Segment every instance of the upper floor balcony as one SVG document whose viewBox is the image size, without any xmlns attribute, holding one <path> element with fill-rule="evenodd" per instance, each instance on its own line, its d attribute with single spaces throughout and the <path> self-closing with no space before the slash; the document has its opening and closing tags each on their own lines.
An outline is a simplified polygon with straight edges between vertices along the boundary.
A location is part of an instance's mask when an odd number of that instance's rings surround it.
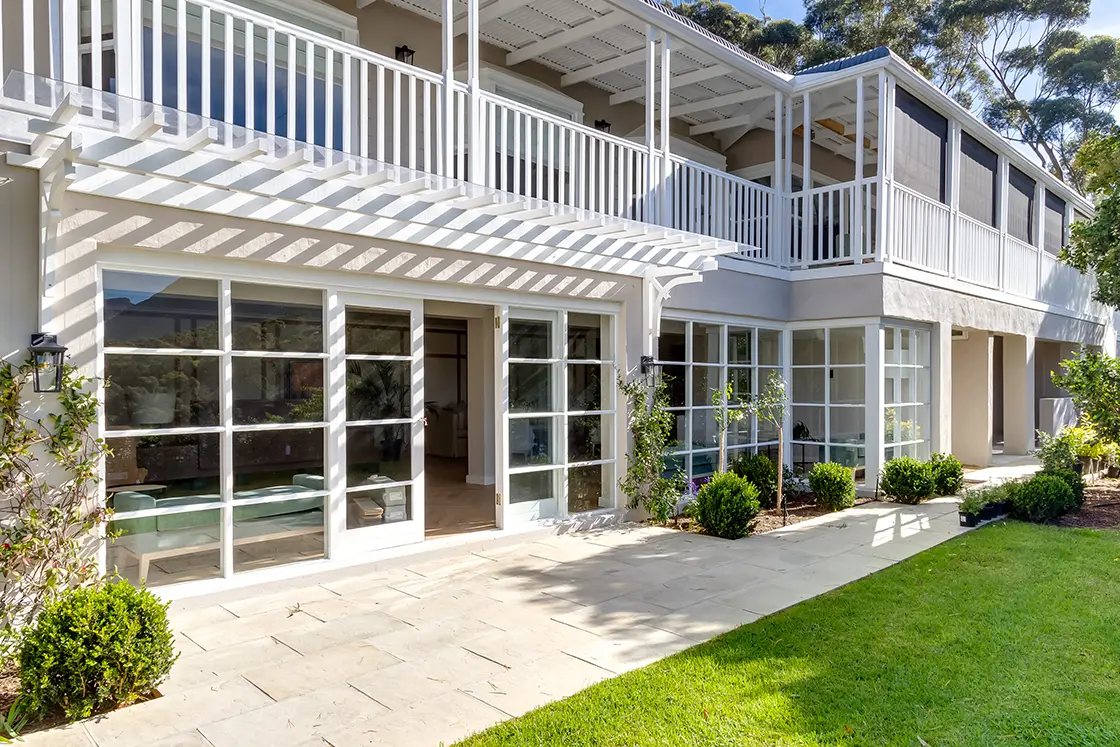
<svg viewBox="0 0 1120 747">
<path fill-rule="evenodd" d="M 735 267 L 797 277 L 796 270 L 861 265 L 937 274 L 959 283 L 1094 316 L 1091 281 L 1055 260 L 1073 218 L 1088 207 L 1024 163 L 1021 156 L 887 52 L 789 77 L 646 0 L 135 0 L 14 0 L 5 3 L 0 36 L 3 73 L 23 71 L 402 168 L 590 215 L 691 234 L 742 261 Z"/>
</svg>

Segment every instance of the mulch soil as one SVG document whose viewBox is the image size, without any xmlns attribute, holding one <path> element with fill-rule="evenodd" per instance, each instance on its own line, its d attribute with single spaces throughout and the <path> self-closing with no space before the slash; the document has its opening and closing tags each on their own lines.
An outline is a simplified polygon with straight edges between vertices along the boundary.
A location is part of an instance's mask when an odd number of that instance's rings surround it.
<svg viewBox="0 0 1120 747">
<path fill-rule="evenodd" d="M 1060 526 L 1097 529 L 1120 529 L 1120 479 L 1111 478 L 1098 480 L 1086 486 L 1084 505 L 1078 510 L 1067 514 L 1058 522 Z"/>
<path fill-rule="evenodd" d="M 813 494 L 803 494 L 796 498 L 787 500 L 788 518 L 783 522 L 782 509 L 763 509 L 758 515 L 753 533 L 755 535 L 795 524 L 827 514 L 832 512 L 815 504 Z M 699 532 L 699 527 L 690 519 L 686 517 L 679 517 L 668 525 L 684 531 Z M 872 502 L 872 498 L 857 498 L 855 505 L 857 506 Z"/>
</svg>

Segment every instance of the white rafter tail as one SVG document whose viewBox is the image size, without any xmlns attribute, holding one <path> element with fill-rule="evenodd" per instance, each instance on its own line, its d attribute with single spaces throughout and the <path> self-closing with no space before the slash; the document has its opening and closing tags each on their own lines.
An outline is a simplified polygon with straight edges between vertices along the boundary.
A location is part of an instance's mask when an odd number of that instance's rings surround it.
<svg viewBox="0 0 1120 747">
<path fill-rule="evenodd" d="M 164 127 L 167 123 L 166 118 L 162 111 L 152 111 L 126 131 L 122 132 L 122 136 L 130 140 L 143 141 L 162 131 Z"/>
<path fill-rule="evenodd" d="M 316 177 L 322 179 L 327 180 L 349 175 L 355 173 L 355 167 L 352 161 L 347 158 L 343 159 L 320 169 L 316 172 Z"/>
<path fill-rule="evenodd" d="M 229 160 L 237 162 L 246 162 L 266 154 L 268 150 L 263 139 L 257 138 L 245 144 L 230 151 L 227 157 Z"/>
<path fill-rule="evenodd" d="M 460 185 L 428 193 L 422 196 L 423 200 L 434 204 L 456 200 L 465 197 L 466 193 L 464 186 Z"/>
<path fill-rule="evenodd" d="M 311 154 L 305 149 L 300 149 L 281 157 L 268 165 L 270 168 L 281 171 L 289 171 L 312 163 Z M 322 176 L 318 173 L 317 176 Z"/>
<path fill-rule="evenodd" d="M 51 179 L 63 171 L 65 164 L 72 161 L 79 155 L 81 148 L 81 139 L 79 134 L 69 133 L 50 154 L 40 168 L 41 173 L 45 179 Z"/>
<path fill-rule="evenodd" d="M 489 206 L 496 205 L 498 199 L 496 195 L 490 194 L 486 194 L 472 197 L 466 197 L 463 199 L 452 202 L 449 207 L 466 210 L 482 208 Z"/>
<path fill-rule="evenodd" d="M 183 149 L 189 152 L 196 152 L 218 142 L 218 131 L 216 127 L 207 126 L 201 129 L 186 138 L 183 144 Z"/>
<path fill-rule="evenodd" d="M 520 212 L 527 209 L 526 203 L 519 201 L 512 201 L 514 202 L 500 203 L 482 209 L 478 212 L 491 216 L 502 216 Z"/>
<path fill-rule="evenodd" d="M 46 136 L 63 137 L 70 123 L 57 122 L 47 119 L 42 119 L 36 118 L 28 120 L 28 130 L 29 134 L 40 136 Z"/>
<path fill-rule="evenodd" d="M 566 212 L 555 214 L 537 221 L 538 224 L 544 226 L 551 226 L 567 228 L 572 224 L 578 222 L 582 217 L 579 213 L 573 212 Z"/>
<path fill-rule="evenodd" d="M 389 187 L 384 190 L 386 194 L 400 196 L 411 195 L 428 190 L 432 188 L 431 180 L 427 177 L 422 177 L 405 182 Z"/>
<path fill-rule="evenodd" d="M 606 224 L 606 218 L 598 217 L 581 221 L 564 226 L 565 229 L 575 232 L 581 232 L 605 226 Z"/>
<path fill-rule="evenodd" d="M 552 215 L 552 208 L 545 207 L 533 208 L 508 214 L 508 218 L 521 221 L 529 221 L 547 217 Z"/>
<path fill-rule="evenodd" d="M 69 124 L 74 118 L 80 110 L 80 108 L 72 93 L 67 92 L 64 96 L 50 117 L 50 121 L 61 124 Z"/>
<path fill-rule="evenodd" d="M 392 173 L 386 169 L 356 176 L 349 181 L 350 185 L 359 188 L 370 188 L 379 186 L 387 183 L 393 181 Z"/>
</svg>

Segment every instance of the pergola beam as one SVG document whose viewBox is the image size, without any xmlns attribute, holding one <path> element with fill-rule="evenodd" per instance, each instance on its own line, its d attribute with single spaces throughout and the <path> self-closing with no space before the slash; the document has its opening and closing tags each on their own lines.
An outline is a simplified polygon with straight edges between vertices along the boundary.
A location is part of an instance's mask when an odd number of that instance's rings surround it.
<svg viewBox="0 0 1120 747">
<path fill-rule="evenodd" d="M 561 86 L 564 87 L 590 80 L 603 74 L 640 64 L 644 61 L 647 53 L 646 46 L 631 52 L 622 54 L 609 60 L 587 66 L 571 73 L 564 74 L 561 78 Z"/>
<path fill-rule="evenodd" d="M 698 112 L 747 102 L 772 95 L 774 90 L 763 87 L 759 87 L 734 93 L 696 101 L 673 107 L 669 111 L 670 117 L 677 117 Z"/>
</svg>

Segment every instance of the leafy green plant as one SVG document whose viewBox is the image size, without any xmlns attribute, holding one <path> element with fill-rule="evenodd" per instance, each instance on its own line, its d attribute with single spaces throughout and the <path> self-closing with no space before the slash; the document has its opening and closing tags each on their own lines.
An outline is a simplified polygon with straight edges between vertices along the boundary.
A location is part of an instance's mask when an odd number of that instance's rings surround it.
<svg viewBox="0 0 1120 747">
<path fill-rule="evenodd" d="M 706 533 L 726 539 L 738 539 L 748 535 L 753 529 L 755 519 L 760 511 L 757 488 L 746 479 L 730 472 L 716 474 L 711 480 L 701 487 L 696 499 L 689 507 L 690 514 Z"/>
<path fill-rule="evenodd" d="M 1077 462 L 1077 444 L 1068 428 L 1056 435 L 1051 435 L 1042 431 L 1037 431 L 1038 447 L 1032 453 L 1042 464 L 1043 470 L 1056 471 L 1073 469 Z"/>
<path fill-rule="evenodd" d="M 880 481 L 880 486 L 886 495 L 892 499 L 902 503 L 915 504 L 933 495 L 934 489 L 933 471 L 930 464 L 910 457 L 898 457 L 887 462 L 883 469 Z"/>
<path fill-rule="evenodd" d="M 959 505 L 959 513 L 968 516 L 979 516 L 989 503 L 988 496 L 983 490 L 977 490 L 975 491 L 969 491 Z"/>
<path fill-rule="evenodd" d="M 761 421 L 773 426 L 777 434 L 778 453 L 777 464 L 784 464 L 784 428 L 785 416 L 790 404 L 785 379 L 775 371 L 770 374 L 766 386 L 745 405 L 746 411 Z M 783 525 L 788 522 L 788 510 L 784 496 L 785 489 L 784 480 L 779 486 L 775 504 L 782 509 Z"/>
<path fill-rule="evenodd" d="M 726 471 L 726 434 L 730 425 L 746 419 L 750 414 L 749 410 L 743 408 L 743 400 L 734 397 L 732 383 L 728 382 L 725 387 L 713 389 L 712 400 L 712 412 L 716 423 L 719 436 L 718 471 Z"/>
<path fill-rule="evenodd" d="M 58 707 L 71 720 L 78 720 L 121 704 L 131 703 L 150 694 L 168 675 L 177 657 L 166 615 L 167 604 L 161 602 L 150 592 L 121 581 L 70 589 L 44 607 L 33 626 L 23 636 L 19 657 L 21 693 L 30 714 L 44 715 Z"/>
<path fill-rule="evenodd" d="M 741 455 L 731 466 L 731 471 L 740 476 L 745 478 L 758 489 L 760 505 L 764 508 L 770 509 L 776 507 L 777 503 L 778 477 L 777 467 L 769 457 L 761 453 Z"/>
<path fill-rule="evenodd" d="M 1043 470 L 1035 474 L 1044 475 L 1052 475 L 1062 480 L 1070 487 L 1073 494 L 1073 505 L 1069 508 L 1079 507 L 1083 504 L 1084 498 L 1084 482 L 1082 476 L 1073 470 Z"/>
<path fill-rule="evenodd" d="M 1070 484 L 1060 476 L 1053 474 L 1040 473 L 1022 485 L 1016 490 L 1012 499 L 1012 514 L 1014 518 L 1034 522 L 1048 522 L 1059 518 L 1075 506 L 1075 496 Z"/>
<path fill-rule="evenodd" d="M 830 510 L 836 511 L 851 507 L 855 504 L 856 490 L 856 484 L 851 470 L 839 464 L 831 462 L 815 463 L 809 475 L 809 485 L 817 504 Z"/>
<path fill-rule="evenodd" d="M 946 496 L 956 495 L 962 489 L 964 481 L 963 467 L 960 461 L 951 454 L 936 453 L 931 456 L 930 463 L 933 475 L 934 485 L 934 491 L 937 495 Z"/>
<path fill-rule="evenodd" d="M 671 437 L 675 416 L 668 409 L 669 399 L 665 377 L 639 376 L 627 381 L 620 375 L 618 381 L 619 389 L 628 402 L 628 423 L 634 445 L 627 455 L 627 472 L 619 482 L 620 489 L 628 496 L 628 508 L 644 508 L 656 522 L 667 523 L 686 487 L 686 477 L 680 469 L 670 472 L 666 469 L 665 455 L 672 443 Z"/>
<path fill-rule="evenodd" d="M 0 587 L 0 659 L 7 662 L 15 655 L 19 629 L 33 620 L 43 606 L 69 587 L 88 583 L 97 576 L 96 549 L 108 512 L 93 502 L 101 457 L 108 452 L 104 441 L 91 437 L 91 430 L 98 420 L 98 397 L 93 383 L 68 365 L 64 367 L 61 393 L 30 399 L 25 390 L 34 369 L 30 361 L 18 366 L 0 361 L 0 493 L 7 503 L 0 542 L 0 575 L 5 581 Z M 50 412 L 43 418 L 35 412 L 41 408 Z"/>
<path fill-rule="evenodd" d="M 1093 425 L 1099 437 L 1107 442 L 1120 443 L 1120 360 L 1105 353 L 1082 349 L 1077 357 L 1061 362 L 1062 372 L 1053 374 L 1052 381 L 1056 386 L 1069 392 L 1079 412 L 1083 413 Z M 1117 282 L 1118 273 L 1114 269 L 1106 278 L 1098 274 L 1102 289 L 1099 293 L 1103 293 L 1106 281 L 1111 285 L 1108 293 L 1120 295 L 1120 286 Z M 1120 198 L 1112 198 L 1113 202 L 1120 208 Z M 1114 236 L 1110 241 L 1114 246 L 1116 242 Z M 1074 235 L 1077 227 L 1085 224 L 1075 224 Z"/>
</svg>

